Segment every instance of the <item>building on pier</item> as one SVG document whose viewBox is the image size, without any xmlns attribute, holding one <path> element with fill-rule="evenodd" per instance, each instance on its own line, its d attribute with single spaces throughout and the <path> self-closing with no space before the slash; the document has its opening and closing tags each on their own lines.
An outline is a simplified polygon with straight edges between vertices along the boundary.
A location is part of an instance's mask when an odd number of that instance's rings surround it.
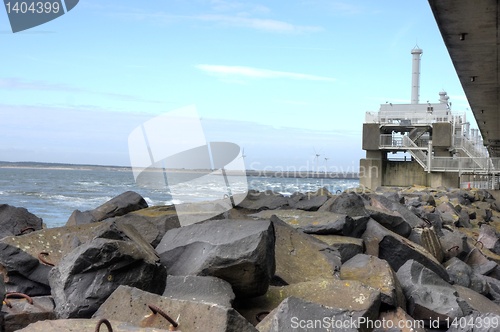
<svg viewBox="0 0 500 332">
<path fill-rule="evenodd" d="M 498 177 L 500 173 L 500 159 L 489 157 L 488 151 L 484 145 L 478 129 L 470 129 L 470 125 L 466 120 L 465 112 L 461 114 L 453 113 L 446 92 L 440 91 L 438 103 L 419 103 L 420 58 L 423 52 L 416 46 L 412 51 L 412 84 L 410 104 L 398 104 L 386 103 L 381 105 L 378 112 L 367 112 L 363 126 L 362 148 L 366 151 L 366 157 L 360 160 L 360 185 L 372 189 L 382 186 L 399 186 L 420 185 L 434 187 L 444 186 L 449 187 L 475 187 L 494 188 L 498 187 Z"/>
</svg>

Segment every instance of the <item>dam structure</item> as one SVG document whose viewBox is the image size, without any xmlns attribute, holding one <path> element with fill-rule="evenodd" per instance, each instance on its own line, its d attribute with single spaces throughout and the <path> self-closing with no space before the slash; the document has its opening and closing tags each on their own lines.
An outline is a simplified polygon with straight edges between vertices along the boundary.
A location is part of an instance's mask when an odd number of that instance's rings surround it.
<svg viewBox="0 0 500 332">
<path fill-rule="evenodd" d="M 387 102 L 381 105 L 378 112 L 367 112 L 363 126 L 362 147 L 366 152 L 366 157 L 360 160 L 360 185 L 373 190 L 381 186 L 406 186 L 419 185 L 431 187 L 475 187 L 497 189 L 500 175 L 500 163 L 498 158 L 491 158 L 484 144 L 479 129 L 470 129 L 470 124 L 466 119 L 465 113 L 453 113 L 446 91 L 439 92 L 438 103 L 419 102 L 420 76 L 420 62 L 423 51 L 417 46 L 411 50 L 412 58 L 411 104 L 395 104 Z"/>
</svg>

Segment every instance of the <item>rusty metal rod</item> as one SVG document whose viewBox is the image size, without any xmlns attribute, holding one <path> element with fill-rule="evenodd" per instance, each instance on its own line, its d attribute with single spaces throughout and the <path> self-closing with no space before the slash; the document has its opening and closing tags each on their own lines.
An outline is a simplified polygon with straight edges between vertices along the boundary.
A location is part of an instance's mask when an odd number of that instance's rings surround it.
<svg viewBox="0 0 500 332">
<path fill-rule="evenodd" d="M 49 256 L 49 253 L 47 252 L 40 252 L 38 255 L 38 259 L 44 264 L 50 266 L 55 266 L 54 264 L 50 262 L 45 259 L 45 256 Z"/>
<path fill-rule="evenodd" d="M 26 227 L 22 229 L 21 228 L 19 235 L 24 235 L 26 232 L 30 230 L 32 232 L 36 231 L 37 230 L 33 227 Z"/>
<path fill-rule="evenodd" d="M 484 243 L 480 241 L 476 241 L 475 245 L 477 248 L 477 244 L 480 243 L 481 244 L 481 248 L 479 249 L 483 249 L 484 247 Z"/>
<path fill-rule="evenodd" d="M 170 317 L 162 310 L 158 307 L 154 305 L 150 304 L 148 306 L 149 308 L 153 313 L 154 314 L 158 313 L 159 314 L 169 321 L 170 323 L 173 327 L 177 327 L 178 325 L 179 324 Z"/>
<path fill-rule="evenodd" d="M 5 298 L 19 297 L 27 299 L 27 300 L 29 304 L 33 304 L 33 301 L 31 297 L 23 293 L 17 292 L 7 292 L 5 296 Z"/>
<path fill-rule="evenodd" d="M 100 319 L 97 324 L 95 330 L 95 332 L 99 332 L 102 324 L 106 325 L 107 328 L 109 332 L 113 332 L 113 330 L 111 324 L 108 319 L 102 318 L 104 319 Z"/>
</svg>

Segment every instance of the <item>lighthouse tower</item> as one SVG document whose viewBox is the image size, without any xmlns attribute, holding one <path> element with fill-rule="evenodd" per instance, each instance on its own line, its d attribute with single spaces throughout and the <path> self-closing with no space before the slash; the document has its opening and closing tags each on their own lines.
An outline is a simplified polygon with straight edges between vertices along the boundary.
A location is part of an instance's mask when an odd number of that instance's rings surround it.
<svg viewBox="0 0 500 332">
<path fill-rule="evenodd" d="M 416 46 L 412 49 L 411 54 L 413 55 L 412 60 L 412 81 L 411 100 L 411 104 L 418 104 L 419 102 L 419 91 L 420 83 L 419 85 L 420 75 L 420 59 L 423 52 L 422 49 L 418 48 L 418 46 Z"/>
</svg>

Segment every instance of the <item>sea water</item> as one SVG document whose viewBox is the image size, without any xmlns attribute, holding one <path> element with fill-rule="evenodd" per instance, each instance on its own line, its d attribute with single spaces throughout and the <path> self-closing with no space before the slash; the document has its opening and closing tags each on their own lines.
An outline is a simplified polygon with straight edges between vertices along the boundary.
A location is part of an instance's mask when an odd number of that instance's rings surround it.
<svg viewBox="0 0 500 332">
<path fill-rule="evenodd" d="M 199 201 L 209 198 L 223 198 L 226 189 L 221 187 L 220 182 L 212 182 L 208 181 L 202 186 L 187 188 L 182 196 L 172 197 L 168 188 L 145 188 L 136 184 L 132 172 L 129 168 L 105 167 L 78 167 L 47 168 L 39 167 L 0 167 L 0 204 L 7 204 L 18 207 L 23 207 L 43 220 L 47 227 L 54 227 L 63 226 L 75 209 L 82 211 L 94 209 L 114 197 L 126 191 L 135 191 L 144 197 L 149 206 L 166 205 L 177 203 Z M 316 178 L 287 178 L 252 176 L 241 177 L 232 180 L 231 186 L 238 192 L 248 188 L 260 191 L 269 190 L 287 195 L 297 192 L 312 192 L 324 187 L 333 193 L 356 187 L 360 184 L 357 179 L 329 178 L 324 179 Z"/>
</svg>

